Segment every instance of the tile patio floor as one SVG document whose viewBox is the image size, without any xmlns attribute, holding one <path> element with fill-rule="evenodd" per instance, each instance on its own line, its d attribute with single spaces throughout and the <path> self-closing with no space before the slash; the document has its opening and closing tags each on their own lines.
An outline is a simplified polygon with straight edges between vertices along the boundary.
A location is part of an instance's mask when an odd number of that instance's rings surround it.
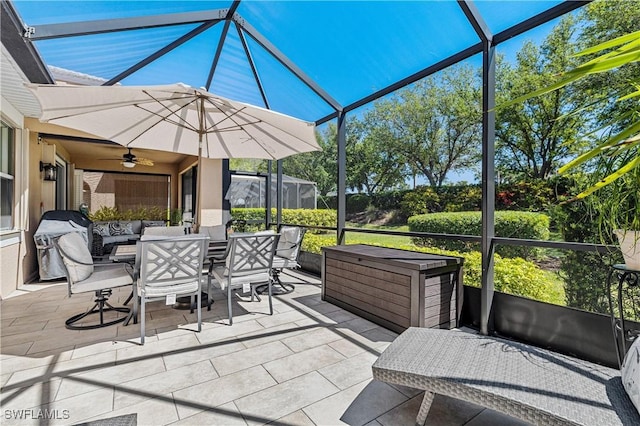
<svg viewBox="0 0 640 426">
<path fill-rule="evenodd" d="M 92 295 L 67 296 L 65 282 L 52 285 L 32 284 L 1 302 L 0 375 L 2 425 L 72 424 L 136 413 L 139 425 L 236 425 L 272 423 L 282 425 L 413 425 L 423 394 L 413 389 L 392 386 L 371 380 L 371 365 L 397 334 L 321 300 L 319 278 L 299 273 L 282 277 L 296 284 L 296 290 L 291 294 L 274 297 L 274 315 L 269 317 L 267 301 L 234 303 L 234 326 L 226 325 L 226 305 L 220 292 L 211 311 L 203 310 L 203 331 L 193 332 L 196 317 L 187 310 L 172 309 L 159 302 L 148 305 L 146 343 L 139 347 L 139 325 L 119 325 L 91 331 L 71 331 L 64 328 L 64 319 L 91 307 Z M 466 402 L 437 396 L 426 423 L 436 425 L 484 425 L 517 424 L 516 420 Z M 45 408 L 58 419 L 17 419 L 17 414 L 36 416 Z M 115 305 L 124 301 L 130 290 L 122 289 L 114 292 L 111 301 Z"/>
</svg>

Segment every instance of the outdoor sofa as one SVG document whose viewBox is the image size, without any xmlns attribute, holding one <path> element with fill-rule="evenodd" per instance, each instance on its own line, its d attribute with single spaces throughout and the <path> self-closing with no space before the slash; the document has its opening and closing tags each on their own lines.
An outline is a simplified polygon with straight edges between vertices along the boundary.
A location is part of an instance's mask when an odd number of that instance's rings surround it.
<svg viewBox="0 0 640 426">
<path fill-rule="evenodd" d="M 409 328 L 399 336 L 381 355 L 372 367 L 374 380 L 425 390 L 425 395 L 417 416 L 416 424 L 421 425 L 425 423 L 434 395 L 441 394 L 471 402 L 506 414 L 533 424 L 624 425 L 640 425 L 640 415 L 627 395 L 621 380 L 620 371 L 564 355 L 517 342 L 455 330 L 446 330 L 422 328 Z"/>
<path fill-rule="evenodd" d="M 146 227 L 167 226 L 165 221 L 140 220 L 120 221 L 97 221 L 93 223 L 93 242 L 91 251 L 93 256 L 99 256 L 108 253 L 114 245 L 132 243 L 139 240 Z"/>
</svg>

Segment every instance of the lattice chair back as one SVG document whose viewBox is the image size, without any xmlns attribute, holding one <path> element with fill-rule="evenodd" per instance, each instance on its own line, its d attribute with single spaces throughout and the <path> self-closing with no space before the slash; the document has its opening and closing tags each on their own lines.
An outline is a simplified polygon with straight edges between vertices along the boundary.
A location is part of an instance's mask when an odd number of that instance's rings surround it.
<svg viewBox="0 0 640 426">
<path fill-rule="evenodd" d="M 232 235 L 229 237 L 231 245 L 229 254 L 226 264 L 229 276 L 241 276 L 253 274 L 269 273 L 272 266 L 274 255 L 280 235 L 271 233 L 269 234 L 256 234 L 248 236 L 236 235 Z"/>
<path fill-rule="evenodd" d="M 193 313 L 193 306 L 197 305 L 198 319 L 198 331 L 201 331 L 201 321 L 200 298 L 204 259 L 207 253 L 209 237 L 198 233 L 189 236 L 148 238 L 138 242 L 136 259 L 137 291 L 141 305 L 141 341 L 144 345 L 144 335 L 145 305 L 147 301 L 159 300 L 174 296 L 192 296 L 191 312 Z"/>
<path fill-rule="evenodd" d="M 233 325 L 232 304 L 232 290 L 249 287 L 251 294 L 251 302 L 257 295 L 254 288 L 261 284 L 265 284 L 269 291 L 269 312 L 273 315 L 273 310 L 271 294 L 271 286 L 272 280 L 271 271 L 273 260 L 280 235 L 272 232 L 263 232 L 254 234 L 234 234 L 229 237 L 228 252 L 224 266 L 212 268 L 209 276 L 214 279 L 220 289 L 226 292 L 229 321 L 229 325 Z M 213 282 L 210 278 L 208 287 L 209 298 L 211 298 Z"/>
</svg>

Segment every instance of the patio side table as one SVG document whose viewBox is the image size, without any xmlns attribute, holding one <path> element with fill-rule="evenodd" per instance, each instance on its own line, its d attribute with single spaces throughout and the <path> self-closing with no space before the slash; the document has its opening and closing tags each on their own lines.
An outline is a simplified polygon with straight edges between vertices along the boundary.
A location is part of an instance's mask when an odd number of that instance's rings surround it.
<svg viewBox="0 0 640 426">
<path fill-rule="evenodd" d="M 607 291 L 615 347 L 619 365 L 621 367 L 627 351 L 631 344 L 640 334 L 640 324 L 633 322 L 635 326 L 630 328 L 632 321 L 625 317 L 624 309 L 626 303 L 628 308 L 629 302 L 636 313 L 640 310 L 640 270 L 629 269 L 625 264 L 616 264 L 612 266 L 608 276 Z M 619 317 L 616 317 L 616 313 L 614 309 L 613 296 L 614 291 L 616 293 L 617 301 L 617 308 Z"/>
</svg>

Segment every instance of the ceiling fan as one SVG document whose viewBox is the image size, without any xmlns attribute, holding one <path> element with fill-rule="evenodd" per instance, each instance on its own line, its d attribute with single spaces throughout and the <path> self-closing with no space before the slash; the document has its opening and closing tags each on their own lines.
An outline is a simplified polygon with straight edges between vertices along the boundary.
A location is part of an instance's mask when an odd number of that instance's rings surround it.
<svg viewBox="0 0 640 426">
<path fill-rule="evenodd" d="M 148 166 L 153 166 L 154 164 L 153 160 L 138 157 L 131 152 L 131 148 L 127 148 L 128 152 L 124 154 L 121 159 L 116 159 L 121 161 L 120 164 L 127 168 L 133 168 L 137 165 Z M 111 160 L 116 160 L 115 158 Z"/>
</svg>

